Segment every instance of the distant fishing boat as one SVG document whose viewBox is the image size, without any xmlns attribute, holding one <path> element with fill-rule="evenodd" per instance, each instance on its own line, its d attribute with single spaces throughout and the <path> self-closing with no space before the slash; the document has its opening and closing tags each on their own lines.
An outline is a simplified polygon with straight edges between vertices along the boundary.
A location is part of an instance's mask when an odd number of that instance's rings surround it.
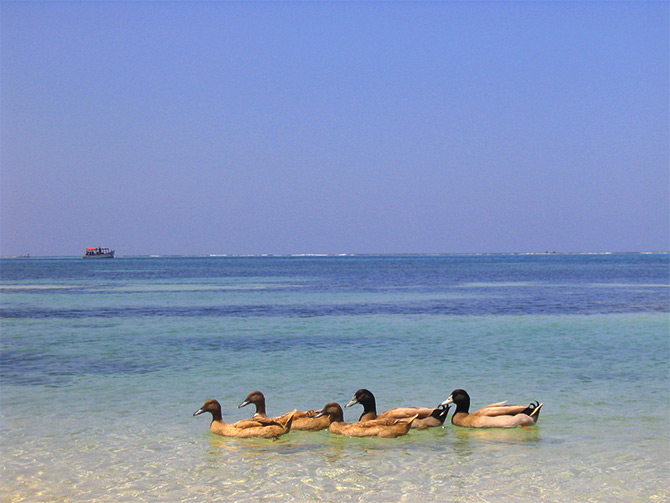
<svg viewBox="0 0 670 503">
<path fill-rule="evenodd" d="M 114 258 L 115 251 L 105 247 L 96 247 L 94 248 L 86 248 L 85 254 L 82 258 Z"/>
</svg>

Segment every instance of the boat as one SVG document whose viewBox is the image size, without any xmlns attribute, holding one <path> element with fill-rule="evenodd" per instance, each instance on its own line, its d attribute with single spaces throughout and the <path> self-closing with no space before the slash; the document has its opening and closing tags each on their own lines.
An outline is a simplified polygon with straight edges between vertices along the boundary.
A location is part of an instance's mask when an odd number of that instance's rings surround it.
<svg viewBox="0 0 670 503">
<path fill-rule="evenodd" d="M 85 254 L 82 258 L 114 258 L 115 251 L 105 247 L 95 247 L 93 248 L 86 248 Z"/>
</svg>

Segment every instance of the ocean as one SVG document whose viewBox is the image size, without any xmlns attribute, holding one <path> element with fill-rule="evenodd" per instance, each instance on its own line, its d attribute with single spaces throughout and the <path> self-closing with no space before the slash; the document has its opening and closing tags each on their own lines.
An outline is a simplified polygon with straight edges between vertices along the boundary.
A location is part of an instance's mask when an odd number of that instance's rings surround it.
<svg viewBox="0 0 670 503">
<path fill-rule="evenodd" d="M 670 502 L 670 254 L 620 254 L 192 257 L 118 257 L 107 261 L 76 258 L 21 258 L 0 260 L 0 433 L 1 437 L 0 500 L 4 502 L 183 502 L 187 501 L 378 502 L 505 502 L 509 501 Z M 449 424 L 394 439 L 338 437 L 328 432 L 292 432 L 276 440 L 222 438 L 209 433 L 210 415 L 192 416 L 207 398 L 221 402 L 225 421 L 249 418 L 254 410 L 237 407 L 251 390 L 263 390 L 270 415 L 319 408 L 332 400 L 344 405 L 360 387 L 373 391 L 380 411 L 399 406 L 437 406 L 457 387 L 469 391 L 473 409 L 502 400 L 525 405 L 534 399 L 545 403 L 537 426 L 529 429 L 469 430 Z M 362 408 L 345 409 L 345 420 L 356 421 Z"/>
</svg>

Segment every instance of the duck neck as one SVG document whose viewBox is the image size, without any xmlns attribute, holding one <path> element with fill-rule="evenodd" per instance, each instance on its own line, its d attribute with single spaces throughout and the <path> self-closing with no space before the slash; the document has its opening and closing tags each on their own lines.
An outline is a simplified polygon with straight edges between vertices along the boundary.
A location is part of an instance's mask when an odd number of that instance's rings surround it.
<svg viewBox="0 0 670 503">
<path fill-rule="evenodd" d="M 376 405 L 376 401 L 374 397 L 369 397 L 363 402 L 359 402 L 363 407 L 363 412 L 359 418 L 359 421 L 362 421 L 367 414 L 369 418 L 376 418 L 377 416 Z"/>
<path fill-rule="evenodd" d="M 259 402 L 255 402 L 256 410 L 256 414 L 259 415 L 266 416 L 266 408 L 265 403 L 266 402 L 263 401 Z"/>
<path fill-rule="evenodd" d="M 210 411 L 212 415 L 212 422 L 222 422 L 222 413 L 220 408 L 216 408 L 218 409 L 210 410 Z"/>
<path fill-rule="evenodd" d="M 468 397 L 464 397 L 456 403 L 456 409 L 454 413 L 455 414 L 463 413 L 468 415 L 469 411 L 470 403 L 470 398 Z"/>
</svg>

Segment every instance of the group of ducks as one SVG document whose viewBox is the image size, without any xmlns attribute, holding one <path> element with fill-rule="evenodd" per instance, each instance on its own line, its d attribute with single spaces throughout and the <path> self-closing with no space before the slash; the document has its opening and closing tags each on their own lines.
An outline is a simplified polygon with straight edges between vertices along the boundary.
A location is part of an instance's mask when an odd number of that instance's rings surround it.
<svg viewBox="0 0 670 503">
<path fill-rule="evenodd" d="M 345 408 L 358 404 L 363 405 L 363 411 L 357 423 L 345 423 L 342 406 L 335 402 L 329 402 L 321 410 L 300 411 L 294 410 L 279 417 L 267 417 L 264 394 L 259 391 L 251 392 L 238 408 L 251 404 L 255 405 L 256 411 L 252 418 L 234 423 L 223 422 L 221 406 L 217 400 L 209 400 L 192 415 L 196 416 L 208 412 L 212 414 L 211 433 L 230 437 L 247 438 L 252 437 L 275 438 L 294 430 L 319 431 L 327 428 L 331 433 L 353 437 L 366 437 L 375 436 L 392 438 L 407 434 L 410 428 L 423 429 L 443 425 L 451 404 L 457 406 L 452 418 L 452 424 L 462 427 L 475 428 L 503 428 L 526 427 L 536 424 L 543 404 L 536 401 L 526 405 L 507 405 L 505 401 L 489 405 L 473 413 L 469 413 L 470 398 L 467 392 L 461 389 L 454 390 L 449 398 L 435 408 L 411 407 L 395 408 L 377 415 L 375 397 L 368 389 L 359 389 Z"/>
</svg>

